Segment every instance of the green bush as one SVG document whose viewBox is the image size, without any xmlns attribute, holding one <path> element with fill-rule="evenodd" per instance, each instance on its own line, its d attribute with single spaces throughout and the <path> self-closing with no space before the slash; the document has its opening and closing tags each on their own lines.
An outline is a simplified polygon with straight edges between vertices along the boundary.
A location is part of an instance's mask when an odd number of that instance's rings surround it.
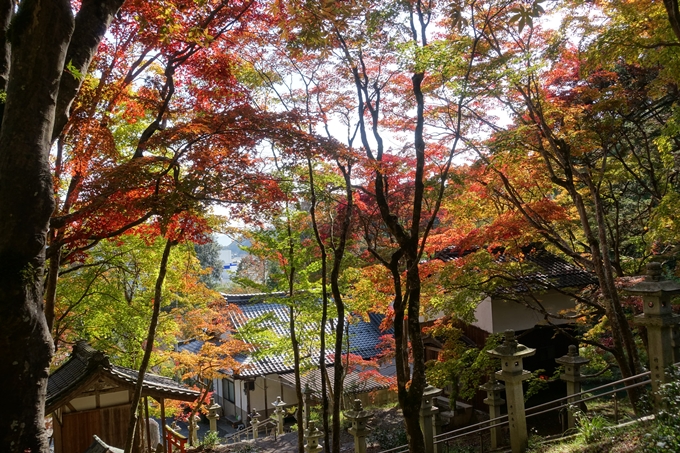
<svg viewBox="0 0 680 453">
<path fill-rule="evenodd" d="M 208 431 L 203 438 L 201 444 L 205 449 L 213 449 L 219 444 L 220 438 L 217 432 L 212 431 Z"/>
<path fill-rule="evenodd" d="M 655 419 L 653 429 L 644 437 L 644 451 L 654 453 L 680 452 L 680 417 L 677 416 L 680 412 L 680 370 L 676 367 L 672 367 L 668 373 L 673 382 L 661 386 L 660 393 L 664 406 Z"/>
</svg>

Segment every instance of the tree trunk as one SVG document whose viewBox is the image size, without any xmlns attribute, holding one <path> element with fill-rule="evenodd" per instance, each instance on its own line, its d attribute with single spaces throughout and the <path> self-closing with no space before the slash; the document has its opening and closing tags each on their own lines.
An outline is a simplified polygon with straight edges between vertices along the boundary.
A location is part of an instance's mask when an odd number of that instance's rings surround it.
<svg viewBox="0 0 680 453">
<path fill-rule="evenodd" d="M 8 390 L 0 422 L 3 428 L 0 440 L 0 452 L 48 452 L 48 445 L 44 425 L 44 407 L 47 381 L 52 351 L 52 343 L 43 312 L 42 285 L 47 227 L 54 205 L 49 156 L 58 86 L 63 69 L 67 47 L 74 28 L 70 2 L 66 0 L 24 0 L 12 22 L 11 41 L 11 62 L 0 136 L 0 360 L 7 368 L 0 376 L 0 386 Z M 2 1 L 3 11 L 7 13 L 7 1 Z"/>
<path fill-rule="evenodd" d="M 143 359 L 138 373 L 138 377 L 131 404 L 130 418 L 128 424 L 127 436 L 125 446 L 125 453 L 131 453 L 137 424 L 137 410 L 141 397 L 144 377 L 146 373 L 148 366 L 155 339 L 155 335 L 159 317 L 162 298 L 162 289 L 167 271 L 167 266 L 172 247 L 178 242 L 167 239 L 159 269 L 159 273 L 155 285 L 152 316 L 149 327 Z"/>
</svg>

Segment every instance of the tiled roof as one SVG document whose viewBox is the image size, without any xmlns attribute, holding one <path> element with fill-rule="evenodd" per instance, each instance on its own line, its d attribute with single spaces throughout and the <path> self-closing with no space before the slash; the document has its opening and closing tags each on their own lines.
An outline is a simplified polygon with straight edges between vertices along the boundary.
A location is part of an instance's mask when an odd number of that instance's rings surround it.
<svg viewBox="0 0 680 453">
<path fill-rule="evenodd" d="M 93 438 L 94 438 L 93 443 L 82 453 L 123 453 L 124 450 L 115 447 L 111 447 L 101 440 L 98 436 L 94 435 Z"/>
<path fill-rule="evenodd" d="M 234 295 L 223 294 L 227 302 L 236 304 L 242 312 L 232 318 L 236 331 L 247 323 L 260 319 L 259 327 L 273 332 L 278 336 L 289 336 L 289 309 L 285 304 L 277 303 L 276 300 L 286 296 L 282 293 L 275 293 L 271 295 L 264 294 Z M 380 351 L 376 348 L 380 342 L 380 337 L 385 334 L 378 329 L 382 320 L 381 315 L 373 315 L 368 323 L 357 317 L 348 325 L 350 352 L 359 355 L 365 359 L 375 357 Z M 285 373 L 294 370 L 292 359 L 281 354 L 261 354 L 256 358 L 251 355 L 241 354 L 234 357 L 243 365 L 238 374 L 242 376 L 256 376 L 277 373 Z M 334 349 L 334 345 L 328 345 L 326 353 L 328 364 L 332 364 L 332 356 Z M 331 319 L 327 325 L 326 330 L 329 334 L 333 332 L 335 320 Z M 308 324 L 300 327 L 304 329 L 316 329 L 316 327 Z M 318 359 L 311 359 L 318 364 Z M 248 338 L 243 339 L 248 342 Z"/>
<path fill-rule="evenodd" d="M 350 394 L 363 393 L 390 388 L 392 382 L 394 378 L 390 376 L 381 375 L 379 376 L 354 370 L 346 374 L 343 383 L 343 389 L 345 394 Z M 301 383 L 303 390 L 307 384 L 317 398 L 321 396 L 321 371 L 318 369 L 314 369 L 301 376 Z M 292 387 L 295 387 L 295 372 L 280 374 L 282 381 Z M 334 386 L 334 376 L 332 368 L 328 374 L 330 385 Z"/>
<path fill-rule="evenodd" d="M 518 277 L 513 287 L 505 290 L 521 291 L 536 290 L 543 290 L 553 288 L 578 288 L 598 283 L 595 274 L 586 271 L 539 247 L 528 250 L 524 258 L 532 267 L 531 272 Z M 453 261 L 476 251 L 480 248 L 473 248 L 466 250 L 462 250 L 456 247 L 449 247 L 437 253 L 435 257 L 445 262 Z M 500 263 L 510 261 L 512 258 L 500 253 L 497 260 Z"/>
<path fill-rule="evenodd" d="M 110 364 L 108 357 L 102 352 L 96 350 L 84 341 L 78 341 L 74 347 L 70 358 L 49 376 L 46 401 L 46 412 L 49 413 L 63 403 L 62 399 L 70 395 L 84 385 L 88 383 L 95 374 L 100 373 L 124 385 L 135 386 L 139 371 Z M 167 398 L 191 401 L 198 397 L 198 392 L 188 389 L 169 378 L 149 373 L 144 376 L 143 387 L 145 392 L 159 394 Z"/>
</svg>

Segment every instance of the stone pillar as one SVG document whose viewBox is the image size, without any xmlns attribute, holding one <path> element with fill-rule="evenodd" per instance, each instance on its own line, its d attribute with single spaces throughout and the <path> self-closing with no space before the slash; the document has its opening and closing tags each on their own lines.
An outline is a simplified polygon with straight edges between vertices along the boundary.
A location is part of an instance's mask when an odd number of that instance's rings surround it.
<svg viewBox="0 0 680 453">
<path fill-rule="evenodd" d="M 355 398 L 353 405 L 352 411 L 346 411 L 344 414 L 347 419 L 351 421 L 352 425 L 347 431 L 354 436 L 354 449 L 355 453 L 366 453 L 367 449 L 366 438 L 373 431 L 366 425 L 371 414 L 363 409 L 361 400 Z"/>
<path fill-rule="evenodd" d="M 250 415 L 253 435 L 253 440 L 257 440 L 259 435 L 258 430 L 260 422 L 259 419 L 260 415 L 254 407 Z"/>
<path fill-rule="evenodd" d="M 661 404 L 661 399 L 658 392 L 661 385 L 669 381 L 665 370 L 674 363 L 673 336 L 673 327 L 680 323 L 680 316 L 673 314 L 670 302 L 671 297 L 680 293 L 680 285 L 672 281 L 661 279 L 661 264 L 657 262 L 647 263 L 647 275 L 645 280 L 625 290 L 630 294 L 643 297 L 643 314 L 636 317 L 636 323 L 645 326 L 647 330 L 649 366 L 651 373 L 652 388 L 658 409 Z"/>
<path fill-rule="evenodd" d="M 555 359 L 556 362 L 564 367 L 564 373 L 560 374 L 560 379 L 566 382 L 567 386 L 567 397 L 581 392 L 581 382 L 583 378 L 580 371 L 580 367 L 590 362 L 590 360 L 582 357 L 580 357 L 577 345 L 569 345 L 567 355 Z M 567 428 L 571 429 L 575 428 L 575 419 L 573 411 L 567 410 Z M 569 403 L 574 404 L 581 398 L 568 398 Z"/>
<path fill-rule="evenodd" d="M 517 343 L 513 330 L 506 330 L 503 344 L 488 352 L 492 356 L 501 359 L 501 371 L 496 372 L 496 377 L 505 382 L 509 424 L 512 453 L 522 453 L 526 451 L 528 444 L 528 439 L 522 382 L 530 377 L 531 373 L 523 369 L 523 358 L 534 355 L 536 350 Z"/>
<path fill-rule="evenodd" d="M 198 433 L 199 429 L 198 422 L 200 419 L 200 417 L 197 413 L 191 420 L 190 422 L 192 427 L 191 436 L 191 444 L 192 446 L 196 446 L 199 444 L 198 439 Z"/>
<path fill-rule="evenodd" d="M 426 453 L 435 453 L 434 440 L 435 432 L 434 417 L 439 410 L 433 403 L 434 398 L 442 393 L 442 390 L 429 385 L 423 390 L 420 412 L 420 426 L 423 433 Z"/>
<path fill-rule="evenodd" d="M 285 411 L 283 407 L 286 403 L 282 401 L 280 396 L 277 396 L 277 400 L 271 404 L 275 407 L 274 413 L 276 417 L 277 423 L 277 432 L 279 435 L 283 434 L 284 423 L 283 416 Z"/>
<path fill-rule="evenodd" d="M 303 425 L 303 429 L 307 429 L 310 418 L 311 398 L 312 393 L 313 393 L 311 389 L 307 383 L 303 392 L 304 398 L 304 402 Z"/>
<path fill-rule="evenodd" d="M 323 436 L 323 432 L 322 432 L 315 426 L 315 422 L 310 420 L 308 423 L 308 428 L 305 430 L 304 437 L 307 443 L 305 444 L 304 449 L 306 453 L 318 453 L 322 451 L 323 447 L 319 443 L 319 439 Z"/>
<path fill-rule="evenodd" d="M 495 374 L 491 374 L 490 379 L 484 385 L 480 386 L 480 389 L 487 392 L 487 398 L 485 398 L 483 402 L 489 406 L 489 415 L 492 420 L 501 416 L 501 408 L 506 401 L 500 397 L 501 391 L 505 389 L 505 386 L 496 380 Z M 494 450 L 498 448 L 504 444 L 502 432 L 499 428 L 493 427 L 499 422 L 492 422 L 490 431 L 491 449 Z"/>
<path fill-rule="evenodd" d="M 211 399 L 211 404 L 208 408 L 209 412 L 207 416 L 209 420 L 210 426 L 210 431 L 217 433 L 218 432 L 217 425 L 217 420 L 219 420 L 220 416 L 217 411 L 221 408 L 215 401 L 213 396 Z"/>
</svg>

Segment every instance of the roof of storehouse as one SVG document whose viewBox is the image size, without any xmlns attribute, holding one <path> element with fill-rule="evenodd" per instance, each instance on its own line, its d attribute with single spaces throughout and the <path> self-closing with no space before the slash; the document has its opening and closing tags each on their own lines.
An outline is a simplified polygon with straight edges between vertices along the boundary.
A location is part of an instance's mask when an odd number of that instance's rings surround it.
<svg viewBox="0 0 680 453">
<path fill-rule="evenodd" d="M 382 370 L 378 373 L 369 373 L 356 370 L 352 370 L 345 375 L 343 382 L 343 390 L 345 394 L 352 394 L 363 393 L 386 389 L 389 389 L 394 379 L 393 375 L 388 377 L 388 373 Z M 321 396 L 321 371 L 318 369 L 314 369 L 300 375 L 301 383 L 303 389 L 308 385 L 316 397 Z M 280 374 L 281 379 L 289 386 L 295 387 L 295 372 Z M 328 377 L 332 387 L 334 384 L 334 376 L 332 372 L 328 372 Z"/>
<path fill-rule="evenodd" d="M 517 277 L 517 281 L 512 287 L 513 291 L 545 290 L 552 288 L 578 288 L 598 283 L 596 276 L 592 273 L 584 270 L 547 251 L 540 245 L 533 244 L 524 248 L 524 260 L 531 265 L 531 269 L 525 274 Z M 478 251 L 479 247 L 461 249 L 455 246 L 450 246 L 437 253 L 435 257 L 445 262 L 449 262 Z M 499 250 L 496 258 L 499 263 L 515 260 Z"/>
<path fill-rule="evenodd" d="M 273 332 L 279 336 L 289 335 L 289 309 L 287 305 L 277 301 L 286 296 L 282 293 L 264 294 L 257 294 L 222 294 L 226 301 L 239 307 L 240 313 L 233 316 L 232 321 L 236 330 L 248 323 L 260 321 L 259 327 Z M 373 358 L 381 352 L 378 347 L 384 334 L 392 334 L 389 330 L 383 333 L 380 329 L 380 325 L 384 317 L 378 314 L 370 314 L 368 322 L 359 317 L 353 316 L 349 325 L 349 335 L 350 353 L 360 355 L 363 359 Z M 259 350 L 260 354 L 238 354 L 235 358 L 243 365 L 237 374 L 242 377 L 246 377 L 288 372 L 294 369 L 292 359 L 285 354 L 263 354 Z M 333 345 L 329 345 L 327 352 L 328 363 L 332 364 Z M 335 320 L 331 319 L 326 328 L 328 333 L 333 332 Z M 315 329 L 314 325 L 302 325 L 302 330 Z M 255 344 L 243 338 L 247 342 L 256 348 Z"/>
<path fill-rule="evenodd" d="M 104 353 L 93 348 L 86 341 L 78 341 L 73 348 L 73 352 L 67 361 L 49 375 L 46 402 L 46 413 L 50 413 L 93 385 L 93 379 L 103 376 L 125 388 L 134 388 L 138 377 L 138 371 L 120 366 L 112 365 Z M 148 396 L 186 401 L 193 401 L 199 396 L 198 392 L 187 388 L 169 378 L 145 372 L 143 383 L 143 394 Z"/>
</svg>

